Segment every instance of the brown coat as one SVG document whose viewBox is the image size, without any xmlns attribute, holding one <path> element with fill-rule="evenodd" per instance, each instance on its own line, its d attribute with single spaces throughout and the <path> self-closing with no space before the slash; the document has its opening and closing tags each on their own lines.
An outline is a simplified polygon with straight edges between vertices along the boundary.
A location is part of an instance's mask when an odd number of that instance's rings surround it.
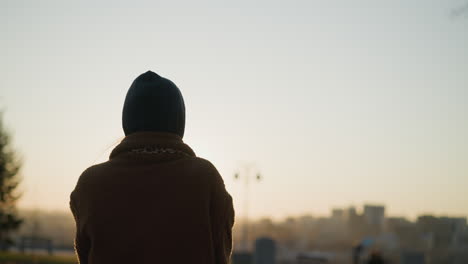
<svg viewBox="0 0 468 264">
<path fill-rule="evenodd" d="M 231 196 L 226 192 L 223 180 L 216 169 L 209 161 L 196 157 L 193 151 L 177 135 L 164 133 L 140 132 L 129 135 L 112 151 L 109 161 L 89 168 L 81 175 L 75 188 L 71 194 L 70 206 L 76 221 L 76 236 L 75 245 L 80 263 L 101 264 L 136 263 L 140 264 L 153 263 L 225 264 L 229 262 L 232 246 L 232 228 L 234 221 L 234 213 Z"/>
</svg>

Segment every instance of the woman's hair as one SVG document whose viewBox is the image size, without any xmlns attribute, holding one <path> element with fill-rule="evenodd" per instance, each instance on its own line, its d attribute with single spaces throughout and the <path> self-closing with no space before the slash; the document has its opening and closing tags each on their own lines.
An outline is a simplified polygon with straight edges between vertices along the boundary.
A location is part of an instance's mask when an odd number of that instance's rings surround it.
<svg viewBox="0 0 468 264">
<path fill-rule="evenodd" d="M 92 162 L 92 164 L 96 164 L 99 161 L 105 159 L 104 154 L 108 153 L 118 145 L 124 138 L 125 137 L 118 137 L 120 138 L 116 138 L 112 143 L 105 144 L 107 145 L 100 151 L 99 151 L 97 155 Z"/>
</svg>

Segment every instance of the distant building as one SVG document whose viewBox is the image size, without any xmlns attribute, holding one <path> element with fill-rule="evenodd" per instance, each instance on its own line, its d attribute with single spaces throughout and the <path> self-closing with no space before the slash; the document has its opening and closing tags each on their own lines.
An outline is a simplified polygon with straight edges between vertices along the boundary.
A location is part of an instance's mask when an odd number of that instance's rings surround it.
<svg viewBox="0 0 468 264">
<path fill-rule="evenodd" d="M 344 221 L 345 219 L 345 213 L 344 209 L 339 208 L 336 208 L 332 209 L 332 214 L 331 218 L 336 221 Z"/>
<path fill-rule="evenodd" d="M 357 217 L 358 215 L 356 211 L 356 208 L 352 206 L 350 206 L 346 211 L 346 216 L 348 219 L 353 217 Z"/>
<path fill-rule="evenodd" d="M 367 235 L 365 232 L 365 224 L 362 215 L 358 214 L 355 207 L 351 206 L 352 207 L 348 207 L 345 211 L 345 218 L 347 223 L 347 227 L 349 234 L 349 239 L 357 241 L 357 240 L 361 240 L 363 236 Z"/>
<path fill-rule="evenodd" d="M 351 224 L 357 220 L 360 216 L 358 215 L 355 207 L 351 206 L 344 210 L 343 211 L 343 216 L 345 220 L 346 221 Z"/>
<path fill-rule="evenodd" d="M 383 230 L 385 219 L 385 208 L 384 206 L 372 205 L 365 205 L 363 215 L 365 223 L 366 223 L 371 234 L 378 234 L 382 232 Z"/>
<path fill-rule="evenodd" d="M 405 227 L 413 224 L 412 222 L 407 219 L 403 217 L 389 217 L 385 219 L 385 231 L 388 232 L 393 232 L 397 231 L 400 227 Z"/>
<path fill-rule="evenodd" d="M 422 232 L 431 234 L 433 238 L 433 246 L 436 248 L 443 248 L 453 246 L 457 246 L 464 243 L 463 238 L 467 228 L 467 218 L 443 217 L 437 217 L 429 215 L 425 215 L 423 216 L 419 216 L 417 220 L 417 225 Z"/>
</svg>

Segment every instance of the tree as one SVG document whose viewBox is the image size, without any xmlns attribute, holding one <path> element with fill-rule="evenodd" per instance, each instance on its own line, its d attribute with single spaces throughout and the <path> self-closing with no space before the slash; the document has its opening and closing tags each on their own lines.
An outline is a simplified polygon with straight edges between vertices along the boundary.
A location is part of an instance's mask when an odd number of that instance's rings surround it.
<svg viewBox="0 0 468 264">
<path fill-rule="evenodd" d="M 15 192 L 20 182 L 18 173 L 19 173 L 21 166 L 21 162 L 19 159 L 17 154 L 11 145 L 11 138 L 3 123 L 3 116 L 0 112 L 0 250 L 7 250 L 13 243 L 13 242 L 10 236 L 11 232 L 19 228 L 22 221 L 17 215 L 16 210 L 16 202 L 20 196 Z"/>
</svg>

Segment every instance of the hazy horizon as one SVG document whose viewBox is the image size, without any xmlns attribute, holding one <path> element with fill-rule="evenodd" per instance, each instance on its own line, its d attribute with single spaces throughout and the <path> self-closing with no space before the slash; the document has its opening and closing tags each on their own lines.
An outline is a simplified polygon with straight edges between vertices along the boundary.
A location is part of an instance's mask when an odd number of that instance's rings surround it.
<svg viewBox="0 0 468 264">
<path fill-rule="evenodd" d="M 265 219 L 269 219 L 276 222 L 279 221 L 284 221 L 290 218 L 312 217 L 317 219 L 320 218 L 331 218 L 331 214 L 333 209 L 347 209 L 352 205 L 346 205 L 342 206 L 338 206 L 330 207 L 328 211 L 321 213 L 317 213 L 313 211 L 307 212 L 300 212 L 295 214 L 285 215 L 287 214 L 279 215 L 257 215 L 249 216 L 249 222 L 253 222 L 258 221 Z M 356 210 L 358 214 L 362 215 L 363 211 L 364 205 L 383 206 L 385 207 L 385 218 L 399 218 L 401 217 L 413 222 L 415 222 L 419 216 L 449 217 L 452 218 L 468 218 L 468 215 L 456 214 L 439 214 L 432 212 L 416 212 L 412 215 L 390 214 L 387 212 L 389 205 L 384 204 L 369 203 L 353 206 Z M 72 217 L 71 211 L 67 208 L 63 209 L 50 209 L 38 207 L 25 207 L 19 206 L 17 211 L 30 212 L 39 212 L 47 214 L 68 214 Z M 236 215 L 240 215 L 236 219 L 236 223 L 241 223 L 246 220 L 243 216 L 243 210 L 242 206 L 239 206 L 236 211 Z M 240 201 L 237 202 L 241 205 Z"/>
<path fill-rule="evenodd" d="M 468 68 L 468 15 L 453 16 L 453 10 L 466 6 L 466 1 L 369 1 L 295 1 L 289 5 L 279 1 L 260 1 L 254 6 L 250 2 L 220 3 L 205 1 L 201 3 L 138 1 L 127 4 L 112 1 L 68 3 L 60 1 L 0 1 L 0 106 L 4 111 L 5 124 L 12 133 L 14 145 L 24 158 L 21 208 L 40 208 L 46 210 L 68 210 L 68 198 L 81 172 L 89 166 L 106 160 L 110 151 L 123 136 L 121 125 L 121 111 L 126 92 L 133 80 L 141 73 L 152 70 L 176 83 L 184 95 L 187 112 L 185 140 L 198 155 L 211 161 L 223 176 L 228 190 L 234 198 L 237 217 L 243 217 L 243 184 L 233 178 L 242 162 L 254 162 L 264 181 L 251 185 L 250 215 L 255 218 L 269 216 L 276 219 L 291 215 L 311 214 L 328 215 L 332 207 L 362 206 L 366 203 L 386 205 L 386 215 L 413 217 L 422 214 L 468 216 Z"/>
</svg>

